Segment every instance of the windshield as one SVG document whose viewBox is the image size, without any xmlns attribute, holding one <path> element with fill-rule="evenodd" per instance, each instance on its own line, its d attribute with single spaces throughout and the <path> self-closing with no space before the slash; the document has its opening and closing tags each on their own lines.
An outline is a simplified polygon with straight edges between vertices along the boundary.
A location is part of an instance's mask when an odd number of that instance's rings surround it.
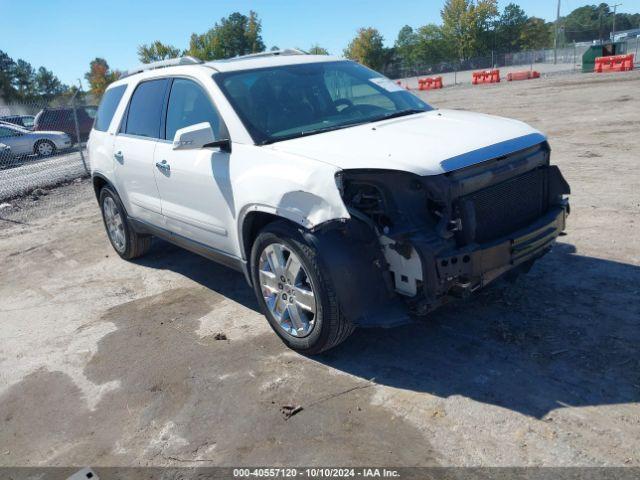
<svg viewBox="0 0 640 480">
<path fill-rule="evenodd" d="M 214 78 L 233 106 L 257 144 L 265 144 L 365 123 L 432 110 L 431 107 L 387 78 L 354 62 L 338 61 L 309 64 L 301 64 L 215 74 Z"/>
</svg>

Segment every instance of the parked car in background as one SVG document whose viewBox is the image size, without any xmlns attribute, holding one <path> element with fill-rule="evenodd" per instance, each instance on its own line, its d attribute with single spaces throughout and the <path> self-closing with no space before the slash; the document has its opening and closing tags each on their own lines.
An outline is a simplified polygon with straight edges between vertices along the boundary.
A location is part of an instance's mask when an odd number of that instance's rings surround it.
<svg viewBox="0 0 640 480">
<path fill-rule="evenodd" d="M 2 143 L 0 143 L 0 167 L 4 167 L 5 165 L 9 163 L 13 156 L 11 149 L 12 148 L 7 145 Z"/>
<path fill-rule="evenodd" d="M 74 116 L 74 109 L 70 107 L 58 107 L 54 108 L 46 108 L 36 114 L 33 131 L 59 131 L 67 133 L 75 144 L 77 142 L 76 133 L 76 126 Z M 97 106 L 80 106 L 76 108 L 80 141 L 86 141 L 92 128 L 97 109 Z"/>
<path fill-rule="evenodd" d="M 35 116 L 31 115 L 10 115 L 8 116 L 1 116 L 0 121 L 11 123 L 22 127 L 27 129 L 32 130 L 34 125 L 35 120 Z"/>
<path fill-rule="evenodd" d="M 22 156 L 34 154 L 40 156 L 49 156 L 55 154 L 58 150 L 63 150 L 72 146 L 72 142 L 70 136 L 63 132 L 51 131 L 46 131 L 34 132 L 18 126 L 8 123 L 2 122 L 0 125 L 0 142 L 10 147 L 13 156 Z"/>
</svg>

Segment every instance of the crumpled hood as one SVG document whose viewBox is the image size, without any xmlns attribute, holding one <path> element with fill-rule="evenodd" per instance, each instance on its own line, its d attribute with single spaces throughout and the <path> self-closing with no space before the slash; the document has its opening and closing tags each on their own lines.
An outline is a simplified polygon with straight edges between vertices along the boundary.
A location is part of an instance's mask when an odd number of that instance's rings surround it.
<svg viewBox="0 0 640 480">
<path fill-rule="evenodd" d="M 546 140 L 545 136 L 523 122 L 489 115 L 452 110 L 434 110 L 429 112 L 347 128 L 275 143 L 270 148 L 327 163 L 342 169 L 386 169 L 407 171 L 420 175 L 434 175 L 457 169 L 504 155 L 538 144 Z"/>
</svg>

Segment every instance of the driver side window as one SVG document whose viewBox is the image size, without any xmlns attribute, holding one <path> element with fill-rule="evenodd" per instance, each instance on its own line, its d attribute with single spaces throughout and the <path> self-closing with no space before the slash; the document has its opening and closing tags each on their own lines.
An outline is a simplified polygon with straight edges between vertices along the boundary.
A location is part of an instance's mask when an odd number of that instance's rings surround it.
<svg viewBox="0 0 640 480">
<path fill-rule="evenodd" d="M 204 122 L 209 122 L 216 138 L 220 138 L 220 127 L 221 123 L 219 115 L 206 93 L 198 84 L 193 81 L 180 78 L 176 78 L 173 82 L 168 104 L 166 118 L 166 132 L 165 139 L 173 141 L 176 131 L 182 128 Z"/>
<path fill-rule="evenodd" d="M 324 75 L 326 87 L 333 101 L 344 99 L 351 101 L 355 105 L 373 105 L 388 110 L 394 110 L 397 108 L 390 99 L 382 95 L 371 85 L 366 82 L 337 69 L 327 69 Z"/>
<path fill-rule="evenodd" d="M 7 128 L 1 127 L 0 128 L 0 138 L 5 138 L 9 137 L 14 136 L 17 134 L 15 132 Z"/>
</svg>

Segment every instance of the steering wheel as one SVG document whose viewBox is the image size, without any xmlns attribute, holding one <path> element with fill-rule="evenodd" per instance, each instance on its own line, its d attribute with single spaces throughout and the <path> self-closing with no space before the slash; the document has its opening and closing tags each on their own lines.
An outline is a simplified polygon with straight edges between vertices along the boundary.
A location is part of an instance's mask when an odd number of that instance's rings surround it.
<svg viewBox="0 0 640 480">
<path fill-rule="evenodd" d="M 342 98 L 334 101 L 334 106 L 335 104 L 336 109 L 340 106 L 345 106 L 346 108 L 353 107 L 354 105 L 352 101 L 346 98 Z M 344 110 L 343 108 L 343 110 L 339 110 L 340 112 Z"/>
</svg>

